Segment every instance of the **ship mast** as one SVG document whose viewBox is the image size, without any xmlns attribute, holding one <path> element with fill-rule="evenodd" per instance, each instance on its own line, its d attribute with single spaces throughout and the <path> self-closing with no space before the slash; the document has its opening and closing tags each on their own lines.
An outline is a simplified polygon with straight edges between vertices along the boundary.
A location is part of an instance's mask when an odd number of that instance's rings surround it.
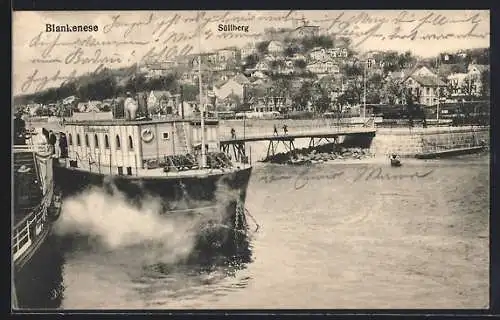
<svg viewBox="0 0 500 320">
<path fill-rule="evenodd" d="M 199 98 L 200 106 L 201 124 L 200 122 L 201 130 L 201 167 L 204 168 L 206 167 L 206 163 L 205 142 L 205 129 L 204 116 L 205 108 L 203 100 L 202 89 L 202 84 L 201 61 L 202 63 L 201 56 L 201 25 L 198 20 L 198 35 L 199 45 L 198 68 L 199 76 L 198 74 L 199 86 Z"/>
</svg>

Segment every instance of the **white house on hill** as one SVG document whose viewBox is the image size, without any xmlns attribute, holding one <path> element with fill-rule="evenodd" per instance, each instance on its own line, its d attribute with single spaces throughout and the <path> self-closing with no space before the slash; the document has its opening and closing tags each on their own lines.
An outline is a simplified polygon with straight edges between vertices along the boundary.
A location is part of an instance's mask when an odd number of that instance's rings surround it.
<svg viewBox="0 0 500 320">
<path fill-rule="evenodd" d="M 242 100 L 244 96 L 245 91 L 245 87 L 251 83 L 243 74 L 238 74 L 223 84 L 219 86 L 214 86 L 214 93 L 217 99 L 217 100 L 221 101 L 225 99 L 232 94 L 238 96 Z"/>
</svg>

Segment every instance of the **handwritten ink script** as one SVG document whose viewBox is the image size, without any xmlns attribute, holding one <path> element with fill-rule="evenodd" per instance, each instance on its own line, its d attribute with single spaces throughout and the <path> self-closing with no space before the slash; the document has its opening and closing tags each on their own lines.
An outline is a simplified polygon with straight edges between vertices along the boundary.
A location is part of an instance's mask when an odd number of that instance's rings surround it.
<svg viewBox="0 0 500 320">
<path fill-rule="evenodd" d="M 76 12 L 60 13 L 14 12 L 14 51 L 13 60 L 15 72 L 14 87 L 15 94 L 30 93 L 59 85 L 83 74 L 97 72 L 105 68 L 123 68 L 138 64 L 159 65 L 173 61 L 178 65 L 184 63 L 182 59 L 200 51 L 211 52 L 233 46 L 239 48 L 266 40 L 304 37 L 310 29 L 315 34 L 350 38 L 352 47 L 373 50 L 379 49 L 382 43 L 384 48 L 427 50 L 432 47 L 443 47 L 446 42 L 485 45 L 489 44 L 489 11 L 457 11 L 266 11 L 162 12 L 95 12 L 90 15 Z M 75 25 L 75 19 L 82 25 L 96 25 L 95 32 L 47 32 L 45 25 Z M 248 32 L 219 31 L 218 26 L 222 25 L 248 25 Z"/>
<path fill-rule="evenodd" d="M 374 167 L 364 166 L 360 168 L 345 170 L 329 170 L 329 174 L 317 174 L 311 173 L 311 166 L 306 166 L 300 173 L 293 175 L 270 175 L 261 177 L 260 180 L 266 183 L 271 183 L 286 180 L 292 180 L 295 190 L 302 189 L 312 181 L 327 180 L 341 180 L 350 183 L 359 183 L 377 180 L 389 180 L 393 181 L 409 179 L 423 179 L 431 176 L 434 171 L 433 169 L 429 170 L 411 172 L 391 171 L 384 169 L 381 167 Z"/>
</svg>

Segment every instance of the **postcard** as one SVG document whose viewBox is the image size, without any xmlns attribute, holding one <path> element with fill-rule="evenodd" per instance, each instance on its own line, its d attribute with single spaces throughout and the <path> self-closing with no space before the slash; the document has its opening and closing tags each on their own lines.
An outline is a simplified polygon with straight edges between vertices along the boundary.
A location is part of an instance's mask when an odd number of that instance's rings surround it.
<svg viewBox="0 0 500 320">
<path fill-rule="evenodd" d="M 410 10 L 150 11 L 13 11 L 13 120 L 12 305 L 14 310 L 133 309 L 489 309 L 490 15 L 488 10 Z"/>
</svg>

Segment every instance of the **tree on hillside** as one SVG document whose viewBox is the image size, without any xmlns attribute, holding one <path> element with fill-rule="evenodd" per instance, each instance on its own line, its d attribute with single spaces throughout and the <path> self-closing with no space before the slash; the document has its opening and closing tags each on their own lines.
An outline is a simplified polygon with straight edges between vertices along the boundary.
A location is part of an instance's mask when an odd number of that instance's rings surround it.
<svg viewBox="0 0 500 320">
<path fill-rule="evenodd" d="M 124 88 L 126 92 L 127 91 L 134 92 L 139 92 L 147 90 L 147 80 L 144 75 L 135 75 L 137 76 L 132 76 L 127 82 Z"/>
<path fill-rule="evenodd" d="M 481 72 L 480 79 L 481 86 L 480 90 L 480 94 L 483 99 L 491 97 L 490 96 L 490 71 L 488 70 L 483 70 L 485 71 Z"/>
<path fill-rule="evenodd" d="M 306 37 L 302 38 L 301 43 L 302 47 L 307 51 L 308 51 L 316 47 L 326 48 L 330 48 L 334 47 L 334 42 L 332 38 L 328 36 L 324 35 L 319 35 L 321 36 L 314 36 Z"/>
<path fill-rule="evenodd" d="M 465 51 L 466 55 L 466 63 L 468 64 L 473 62 L 477 64 L 481 64 L 488 65 L 490 64 L 489 53 L 490 49 L 488 48 L 478 48 L 474 49 L 469 49 Z"/>
<path fill-rule="evenodd" d="M 38 93 L 34 96 L 34 102 L 38 103 L 45 104 L 51 103 L 56 101 L 59 99 L 56 88 L 50 88 L 46 90 Z"/>
<path fill-rule="evenodd" d="M 256 48 L 257 52 L 261 55 L 264 55 L 268 53 L 268 46 L 270 42 L 271 41 L 261 41 L 256 44 Z"/>
<path fill-rule="evenodd" d="M 337 99 L 337 103 L 339 107 L 339 112 L 342 113 L 345 107 L 349 105 L 354 105 L 358 103 L 359 103 L 359 99 L 356 93 L 352 90 L 345 90 Z"/>
<path fill-rule="evenodd" d="M 413 67 L 416 63 L 417 61 L 417 57 L 416 57 L 409 51 L 404 52 L 406 53 L 400 54 L 399 53 L 398 60 L 398 66 L 400 69 L 404 69 Z"/>
<path fill-rule="evenodd" d="M 292 101 L 295 106 L 298 110 L 306 110 L 307 108 L 308 102 L 311 100 L 312 84 L 311 82 L 304 82 L 300 88 L 292 97 Z"/>
<path fill-rule="evenodd" d="M 295 60 L 294 63 L 295 67 L 299 68 L 300 69 L 304 69 L 308 66 L 307 65 L 306 61 L 302 59 L 297 59 L 299 60 Z"/>
<path fill-rule="evenodd" d="M 347 77 L 352 77 L 361 76 L 365 73 L 364 72 L 362 65 L 358 63 L 347 63 L 342 65 L 340 69 L 342 74 Z"/>
<path fill-rule="evenodd" d="M 252 54 L 246 57 L 245 58 L 243 64 L 244 69 L 253 68 L 254 68 L 259 61 L 259 56 L 256 54 Z"/>
<path fill-rule="evenodd" d="M 330 108 L 331 101 L 328 90 L 325 86 L 321 86 L 321 84 L 317 82 L 313 85 L 312 95 L 313 93 L 312 100 L 314 108 L 314 111 L 318 113 L 322 113 L 327 112 Z"/>
<path fill-rule="evenodd" d="M 60 98 L 58 99 L 63 99 L 70 96 L 75 95 L 76 89 L 76 84 L 74 81 L 70 81 L 72 82 L 63 83 L 60 87 L 56 89 L 57 91 L 57 96 Z"/>
<path fill-rule="evenodd" d="M 422 121 L 424 127 L 427 127 L 426 118 L 424 111 L 418 102 L 421 98 L 421 91 L 417 89 L 415 92 L 412 89 L 405 86 L 403 90 L 404 90 L 405 99 L 406 103 L 405 112 L 409 122 L 409 126 L 413 128 L 414 120 L 418 119 Z"/>
<path fill-rule="evenodd" d="M 145 89 L 149 91 L 152 90 L 167 90 L 173 92 L 177 92 L 178 90 L 178 85 L 177 81 L 173 75 L 169 74 L 169 75 L 156 78 L 149 79 L 145 84 Z"/>
<path fill-rule="evenodd" d="M 287 95 L 291 88 L 291 79 L 287 77 L 276 77 L 274 81 L 273 80 L 273 85 L 270 89 L 270 93 L 273 95 L 283 97 Z"/>
<path fill-rule="evenodd" d="M 285 56 L 290 57 L 300 52 L 300 49 L 298 45 L 291 43 L 284 49 L 284 52 Z"/>
<path fill-rule="evenodd" d="M 446 87 L 444 88 L 443 89 L 444 92 L 440 92 L 440 97 L 450 97 L 453 95 L 458 93 L 460 89 L 460 86 L 456 83 L 458 82 L 448 80 L 447 82 L 446 80 Z"/>
<path fill-rule="evenodd" d="M 349 79 L 345 93 L 347 98 L 348 98 L 351 105 L 354 104 L 361 104 L 363 101 L 364 84 L 362 78 L 360 77 L 351 77 L 353 78 Z"/>
<path fill-rule="evenodd" d="M 186 101 L 194 101 L 196 100 L 199 93 L 199 87 L 194 85 L 188 84 L 183 84 L 183 92 L 182 90 L 183 96 L 183 100 Z"/>
<path fill-rule="evenodd" d="M 470 76 L 467 76 L 462 83 L 460 87 L 461 92 L 465 95 L 465 100 L 469 101 L 473 100 L 474 97 L 477 89 L 477 82 L 475 78 Z"/>
</svg>

